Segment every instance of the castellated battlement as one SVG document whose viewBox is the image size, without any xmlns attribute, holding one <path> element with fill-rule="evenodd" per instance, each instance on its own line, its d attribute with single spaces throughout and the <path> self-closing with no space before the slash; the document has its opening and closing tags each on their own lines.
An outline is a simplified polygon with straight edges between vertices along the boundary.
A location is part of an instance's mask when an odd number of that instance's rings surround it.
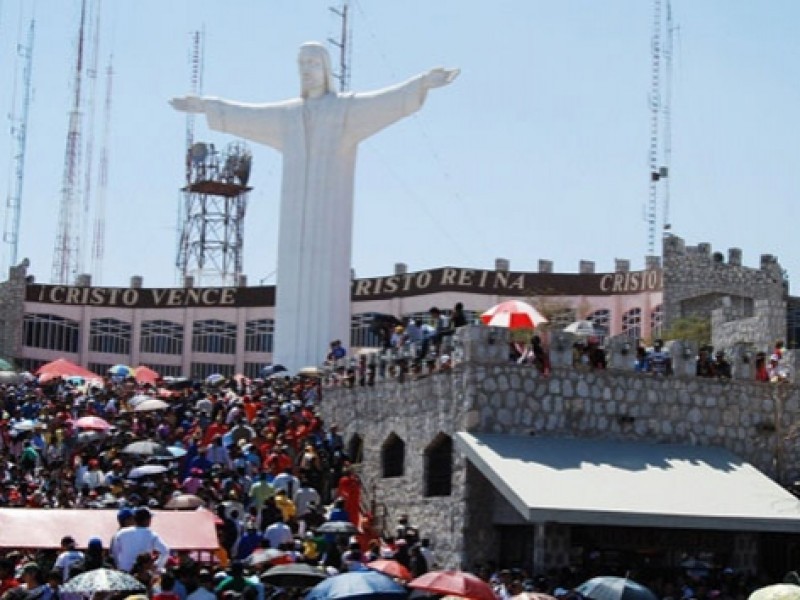
<svg viewBox="0 0 800 600">
<path fill-rule="evenodd" d="M 780 307 L 785 300 L 786 292 L 782 268 L 776 257 L 768 254 L 762 255 L 758 267 L 750 267 L 742 265 L 742 252 L 740 248 L 729 248 L 726 253 L 714 250 L 709 242 L 699 243 L 695 246 L 687 246 L 682 238 L 672 235 L 665 238 L 663 244 L 664 287 L 664 318 L 666 326 L 678 319 L 696 315 L 708 317 L 716 310 L 722 309 L 734 319 L 749 319 L 753 317 L 757 300 L 760 306 Z M 769 331 L 762 332 L 763 339 L 782 339 L 786 336 L 785 319 L 770 319 Z"/>
</svg>

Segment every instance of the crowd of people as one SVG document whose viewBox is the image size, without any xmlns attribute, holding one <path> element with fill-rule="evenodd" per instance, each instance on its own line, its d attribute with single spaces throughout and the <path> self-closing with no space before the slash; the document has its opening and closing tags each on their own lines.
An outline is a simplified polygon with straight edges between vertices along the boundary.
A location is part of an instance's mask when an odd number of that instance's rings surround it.
<svg viewBox="0 0 800 600">
<path fill-rule="evenodd" d="M 65 378 L 50 379 L 44 386 L 35 379 L 1 389 L 0 404 L 0 507 L 115 510 L 120 528 L 112 539 L 91 538 L 87 549 L 76 549 L 74 531 L 64 531 L 60 549 L 44 548 L 32 553 L 9 549 L 0 554 L 0 596 L 53 600 L 61 583 L 86 570 L 104 566 L 128 572 L 145 584 L 149 595 L 160 600 L 200 600 L 226 591 L 241 594 L 252 588 L 258 600 L 275 591 L 259 582 L 258 575 L 278 562 L 305 562 L 336 573 L 381 557 L 392 557 L 421 574 L 431 558 L 429 545 L 406 520 L 396 536 L 384 536 L 372 528 L 369 512 L 362 506 L 361 484 L 336 423 L 326 424 L 317 412 L 323 391 L 319 377 L 293 377 L 279 370 L 262 379 L 235 378 L 212 383 L 178 379 L 167 389 L 136 382 L 134 378 L 112 378 L 79 386 Z M 219 546 L 208 558 L 171 549 L 150 526 L 153 511 L 170 507 L 175 498 L 189 496 L 214 513 Z M 318 533 L 319 526 L 336 521 L 351 523 L 356 536 Z M 164 409 L 141 411 L 136 409 L 144 399 L 167 397 Z"/>
</svg>

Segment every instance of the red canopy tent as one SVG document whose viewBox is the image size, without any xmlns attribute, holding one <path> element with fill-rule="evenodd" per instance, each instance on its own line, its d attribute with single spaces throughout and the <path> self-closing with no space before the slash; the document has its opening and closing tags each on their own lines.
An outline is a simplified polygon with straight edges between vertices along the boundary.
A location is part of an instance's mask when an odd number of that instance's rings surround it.
<svg viewBox="0 0 800 600">
<path fill-rule="evenodd" d="M 34 374 L 38 376 L 45 374 L 53 376 L 69 377 L 73 376 L 82 377 L 86 379 L 102 379 L 100 376 L 82 367 L 62 358 L 51 362 L 41 366 Z"/>
<path fill-rule="evenodd" d="M 108 547 L 112 537 L 118 529 L 117 510 L 109 510 L 6 508 L 0 510 L 0 548 L 31 549 L 50 549 L 59 548 L 61 539 L 68 534 L 75 539 L 78 548 L 87 548 L 89 538 L 98 537 L 103 541 L 104 547 Z M 200 509 L 191 511 L 154 511 L 151 527 L 173 551 L 213 551 L 219 547 L 213 512 Z"/>
</svg>

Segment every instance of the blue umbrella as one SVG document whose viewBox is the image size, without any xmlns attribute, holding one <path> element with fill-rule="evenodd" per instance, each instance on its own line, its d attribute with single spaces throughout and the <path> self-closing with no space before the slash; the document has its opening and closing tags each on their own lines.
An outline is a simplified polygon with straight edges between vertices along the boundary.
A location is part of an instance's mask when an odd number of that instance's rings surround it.
<svg viewBox="0 0 800 600">
<path fill-rule="evenodd" d="M 215 373 L 208 376 L 205 381 L 205 384 L 215 386 L 223 382 L 227 378 L 219 373 Z"/>
<path fill-rule="evenodd" d="M 324 580 L 311 589 L 304 600 L 343 600 L 349 598 L 356 598 L 360 600 L 404 600 L 408 594 L 406 588 L 400 585 L 387 576 L 375 571 L 367 570 L 339 574 Z"/>
<path fill-rule="evenodd" d="M 579 586 L 575 589 L 583 596 L 595 600 L 657 600 L 656 595 L 648 588 L 632 580 L 623 577 L 603 576 L 590 579 Z"/>
<path fill-rule="evenodd" d="M 126 365 L 122 364 L 118 364 L 109 368 L 108 372 L 112 377 L 119 378 L 124 378 L 134 376 L 134 370 L 130 367 Z"/>
</svg>

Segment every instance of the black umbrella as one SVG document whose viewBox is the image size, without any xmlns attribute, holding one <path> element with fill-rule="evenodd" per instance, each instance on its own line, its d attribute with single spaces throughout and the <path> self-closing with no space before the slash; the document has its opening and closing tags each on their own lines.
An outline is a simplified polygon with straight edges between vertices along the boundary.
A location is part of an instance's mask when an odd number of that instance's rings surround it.
<svg viewBox="0 0 800 600">
<path fill-rule="evenodd" d="M 261 577 L 261 581 L 277 587 L 292 588 L 301 588 L 312 587 L 327 577 L 326 573 L 320 569 L 305 563 L 291 563 L 272 567 L 265 572 Z"/>
<path fill-rule="evenodd" d="M 168 449 L 163 445 L 151 440 L 141 440 L 126 445 L 121 451 L 121 453 L 144 456 L 172 456 Z"/>
<path fill-rule="evenodd" d="M 146 591 L 145 585 L 128 573 L 113 569 L 99 568 L 77 575 L 59 587 L 60 593 L 91 594 L 98 592 L 123 592 Z"/>
<path fill-rule="evenodd" d="M 360 530 L 353 524 L 348 521 L 328 521 L 319 526 L 316 531 L 320 533 L 343 534 L 350 535 L 360 533 Z"/>
</svg>

